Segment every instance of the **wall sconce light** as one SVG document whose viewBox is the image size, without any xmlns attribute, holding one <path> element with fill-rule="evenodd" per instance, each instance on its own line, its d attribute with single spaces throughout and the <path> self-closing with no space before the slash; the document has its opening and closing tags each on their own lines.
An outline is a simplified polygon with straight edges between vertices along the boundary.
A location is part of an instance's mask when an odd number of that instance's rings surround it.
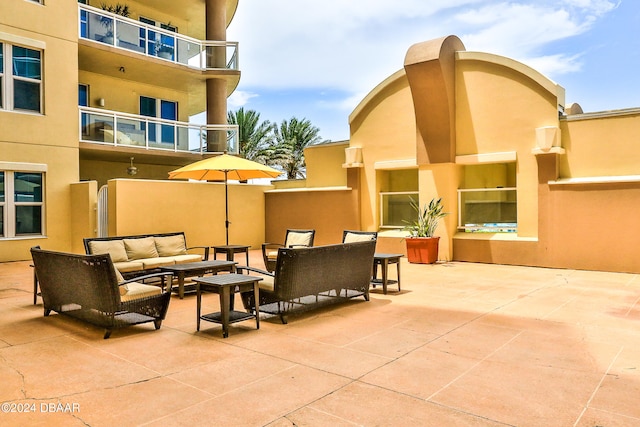
<svg viewBox="0 0 640 427">
<path fill-rule="evenodd" d="M 138 168 L 133 165 L 133 163 L 134 157 L 131 157 L 130 160 L 130 165 L 127 169 L 127 174 L 131 176 L 133 176 L 137 174 L 138 170 Z"/>
<path fill-rule="evenodd" d="M 103 98 L 99 98 L 98 100 L 98 104 L 100 107 L 104 107 L 105 105 L 105 99 Z"/>
</svg>

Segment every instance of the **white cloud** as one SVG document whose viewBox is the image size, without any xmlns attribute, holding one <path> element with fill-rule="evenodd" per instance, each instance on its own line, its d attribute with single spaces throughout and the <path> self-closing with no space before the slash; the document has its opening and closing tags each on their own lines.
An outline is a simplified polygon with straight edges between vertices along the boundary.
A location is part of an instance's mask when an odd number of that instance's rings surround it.
<svg viewBox="0 0 640 427">
<path fill-rule="evenodd" d="M 258 94 L 246 91 L 236 90 L 229 96 L 227 100 L 227 104 L 229 109 L 236 109 L 242 107 L 247 104 L 250 99 L 260 96 Z"/>
<path fill-rule="evenodd" d="M 369 90 L 402 66 L 407 49 L 414 43 L 451 34 L 459 35 L 468 50 L 478 50 L 507 56 L 544 67 L 540 71 L 546 74 L 579 70 L 579 52 L 549 52 L 544 50 L 550 43 L 580 34 L 589 29 L 597 18 L 617 7 L 618 2 L 603 0 L 567 0 L 560 2 L 550 0 L 506 1 L 474 0 L 369 0 L 362 2 L 339 0 L 297 0 L 293 6 L 291 0 L 244 0 L 239 3 L 239 8 L 229 30 L 229 40 L 239 40 L 243 75 L 241 81 L 242 87 L 287 88 L 330 88 L 357 93 Z M 245 102 L 250 98 L 238 97 Z"/>
</svg>

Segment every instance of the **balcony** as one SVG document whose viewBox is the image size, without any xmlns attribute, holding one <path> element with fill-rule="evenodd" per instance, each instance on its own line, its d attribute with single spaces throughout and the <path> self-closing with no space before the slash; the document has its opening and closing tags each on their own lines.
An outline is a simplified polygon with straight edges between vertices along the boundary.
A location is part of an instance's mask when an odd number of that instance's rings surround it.
<svg viewBox="0 0 640 427">
<path fill-rule="evenodd" d="M 238 43 L 225 41 L 202 41 L 124 17 L 79 3 L 79 38 L 83 39 L 142 55 L 185 66 L 197 70 L 205 71 L 224 70 L 239 70 L 238 53 Z"/>
<path fill-rule="evenodd" d="M 239 149 L 237 125 L 204 125 L 168 120 L 88 107 L 79 107 L 80 118 L 79 141 L 83 142 L 110 146 L 154 150 L 159 153 L 164 152 L 199 154 L 210 152 L 226 152 L 237 155 Z M 214 148 L 208 149 L 209 144 Z"/>
</svg>

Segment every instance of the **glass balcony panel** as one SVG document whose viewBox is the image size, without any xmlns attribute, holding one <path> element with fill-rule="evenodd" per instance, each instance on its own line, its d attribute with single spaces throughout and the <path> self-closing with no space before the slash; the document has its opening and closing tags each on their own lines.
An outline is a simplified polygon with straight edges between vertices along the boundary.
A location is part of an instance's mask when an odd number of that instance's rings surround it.
<svg viewBox="0 0 640 427">
<path fill-rule="evenodd" d="M 470 232 L 517 232 L 517 192 L 515 188 L 498 189 L 464 189 L 458 190 L 459 196 L 459 220 L 458 228 Z"/>
<path fill-rule="evenodd" d="M 117 124 L 116 141 L 118 145 L 140 146 L 144 147 L 146 144 L 146 136 L 144 128 L 144 122 L 140 120 L 119 118 Z"/>
<path fill-rule="evenodd" d="M 380 193 L 381 213 L 380 228 L 402 228 L 417 219 L 415 211 L 411 206 L 411 198 L 418 200 L 418 192 L 387 192 Z"/>
<path fill-rule="evenodd" d="M 220 152 L 227 151 L 227 134 L 226 129 L 223 130 L 219 129 L 208 129 L 206 133 L 206 151 L 211 152 Z"/>
<path fill-rule="evenodd" d="M 168 120 L 157 119 L 112 111 L 108 114 L 99 110 L 88 107 L 80 107 L 81 123 L 80 140 L 86 142 L 92 142 L 151 149 L 168 150 L 182 152 L 226 152 L 234 154 L 238 154 L 238 127 L 234 125 L 205 125 Z M 208 148 L 206 142 L 209 137 L 218 143 Z"/>
<path fill-rule="evenodd" d="M 81 131 L 81 140 L 86 141 L 113 143 L 114 139 L 113 128 L 114 130 L 114 117 L 106 115 L 83 112 L 81 122 L 83 125 Z"/>
<path fill-rule="evenodd" d="M 182 64 L 191 66 L 195 68 L 202 68 L 200 59 L 202 50 L 201 45 L 197 43 L 193 42 L 187 40 L 177 39 L 177 56 L 176 61 Z"/>
<path fill-rule="evenodd" d="M 160 34 L 159 43 L 156 43 L 157 52 L 157 56 L 160 58 L 172 61 L 174 61 L 176 40 L 175 37 L 166 35 L 164 34 Z"/>
<path fill-rule="evenodd" d="M 232 129 L 234 130 L 227 130 L 227 144 L 226 151 L 229 153 L 239 153 L 239 134 L 237 128 Z"/>
<path fill-rule="evenodd" d="M 80 37 L 110 45 L 114 45 L 114 35 L 115 19 L 106 15 L 96 13 L 86 10 L 82 10 L 80 16 Z"/>
<path fill-rule="evenodd" d="M 140 27 L 123 21 L 116 21 L 116 46 L 128 50 L 140 53 L 145 53 L 144 44 L 140 45 L 140 33 L 139 31 Z"/>
<path fill-rule="evenodd" d="M 190 151 L 189 147 L 190 147 L 189 135 L 190 131 L 187 127 L 177 127 L 177 151 Z"/>
<path fill-rule="evenodd" d="M 223 45 L 210 45 L 206 47 L 206 69 L 222 69 L 226 68 L 227 62 L 227 47 Z"/>
<path fill-rule="evenodd" d="M 116 15 L 84 4 L 79 4 L 79 38 L 91 40 L 146 55 L 184 64 L 198 69 L 229 69 L 238 70 L 238 43 L 225 41 L 218 42 L 197 40 L 180 34 Z"/>
</svg>

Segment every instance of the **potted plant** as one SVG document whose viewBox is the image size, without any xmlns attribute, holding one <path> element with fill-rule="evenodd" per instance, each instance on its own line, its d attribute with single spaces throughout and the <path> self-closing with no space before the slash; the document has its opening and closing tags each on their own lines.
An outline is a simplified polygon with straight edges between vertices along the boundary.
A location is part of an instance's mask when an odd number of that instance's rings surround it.
<svg viewBox="0 0 640 427">
<path fill-rule="evenodd" d="M 405 227 L 405 230 L 409 231 L 409 237 L 405 239 L 407 247 L 407 258 L 410 263 L 427 263 L 431 264 L 437 262 L 439 243 L 439 237 L 434 235 L 436 229 L 441 219 L 449 213 L 443 211 L 444 207 L 441 198 L 433 198 L 428 205 L 421 207 L 415 200 L 411 198 L 411 207 L 417 212 L 417 219 Z"/>
<path fill-rule="evenodd" d="M 114 19 L 110 17 L 106 16 L 101 16 L 100 19 L 101 24 L 105 27 L 106 30 L 103 41 L 108 44 L 113 44 L 114 38 Z M 101 3 L 101 9 L 111 13 L 125 17 L 129 17 L 130 13 L 128 5 L 124 4 L 108 5 L 105 3 Z"/>
</svg>

